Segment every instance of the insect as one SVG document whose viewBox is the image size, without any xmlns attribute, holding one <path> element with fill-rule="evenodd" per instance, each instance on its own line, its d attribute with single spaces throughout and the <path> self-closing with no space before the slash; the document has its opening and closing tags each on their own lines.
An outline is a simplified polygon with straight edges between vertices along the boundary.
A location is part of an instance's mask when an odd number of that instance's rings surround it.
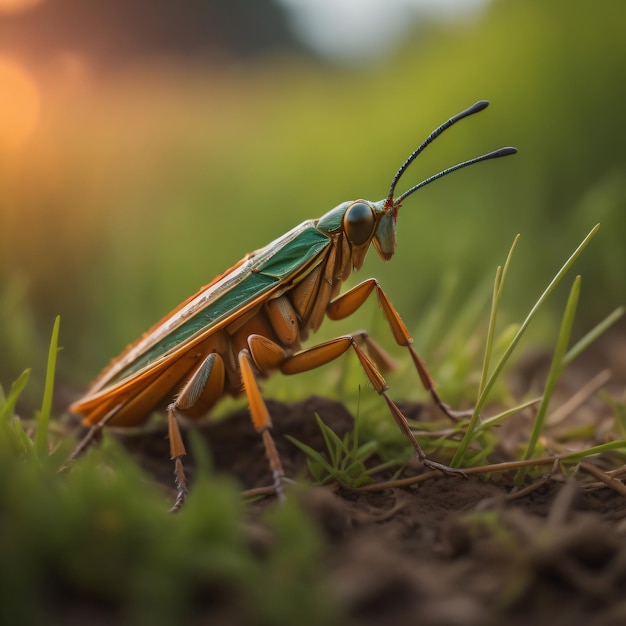
<svg viewBox="0 0 626 626">
<path fill-rule="evenodd" d="M 271 433 L 271 417 L 259 389 L 258 380 L 278 371 L 287 376 L 317 368 L 353 349 L 372 386 L 384 399 L 394 420 L 413 446 L 420 461 L 428 467 L 450 473 L 463 473 L 427 458 L 400 409 L 387 394 L 387 385 L 381 372 L 391 361 L 367 332 L 344 335 L 304 349 L 300 345 L 317 330 L 325 317 L 335 321 L 350 316 L 375 292 L 396 343 L 408 350 L 422 383 L 436 405 L 451 418 L 458 414 L 440 399 L 427 368 L 412 346 L 413 341 L 405 324 L 376 279 L 370 277 L 340 296 L 340 288 L 352 271 L 360 269 L 371 244 L 384 262 L 392 258 L 396 245 L 396 221 L 402 202 L 417 190 L 443 176 L 475 163 L 516 153 L 516 148 L 503 148 L 450 167 L 418 183 L 394 199 L 396 184 L 409 165 L 433 140 L 458 121 L 488 107 L 488 101 L 480 101 L 442 124 L 409 156 L 393 178 L 387 197 L 377 203 L 359 199 L 342 203 L 318 219 L 305 221 L 264 247 L 248 254 L 231 268 L 183 302 L 109 364 L 80 399 L 69 408 L 84 416 L 83 423 L 92 427 L 71 456 L 78 456 L 106 425 L 131 426 L 144 422 L 156 408 L 166 406 L 170 447 L 177 492 L 173 511 L 181 508 L 189 492 L 181 458 L 186 454 L 179 427 L 181 415 L 195 419 L 207 413 L 222 396 L 246 394 L 253 423 L 263 441 L 278 498 L 283 498 L 285 476 Z"/>
</svg>

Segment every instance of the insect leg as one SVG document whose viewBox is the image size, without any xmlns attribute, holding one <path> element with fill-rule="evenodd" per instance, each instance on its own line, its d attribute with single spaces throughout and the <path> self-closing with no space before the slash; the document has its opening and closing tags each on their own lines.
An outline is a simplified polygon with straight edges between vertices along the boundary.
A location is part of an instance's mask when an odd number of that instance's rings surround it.
<svg viewBox="0 0 626 626">
<path fill-rule="evenodd" d="M 284 488 L 285 475 L 273 438 L 270 433 L 271 419 L 269 412 L 260 392 L 253 369 L 253 359 L 248 349 L 244 349 L 239 352 L 238 359 L 243 385 L 248 401 L 251 418 L 256 429 L 261 435 L 270 467 L 277 496 L 281 501 L 285 499 Z"/>
<path fill-rule="evenodd" d="M 324 342 L 300 352 L 287 359 L 280 368 L 284 374 L 294 374 L 310 370 L 325 364 L 337 358 L 349 349 L 353 348 L 369 380 L 377 392 L 384 398 L 393 417 L 401 431 L 409 440 L 414 448 L 419 460 L 427 467 L 449 473 L 457 473 L 465 475 L 462 471 L 428 459 L 412 431 L 405 417 L 399 408 L 386 392 L 388 385 L 373 361 L 358 344 L 365 340 L 368 333 L 362 332 L 357 334 L 344 336 Z"/>
<path fill-rule="evenodd" d="M 124 403 L 119 403 L 109 411 L 95 424 L 89 430 L 76 446 L 67 460 L 60 469 L 61 472 L 65 471 L 71 463 L 84 454 L 91 445 L 96 441 L 100 439 L 102 430 L 115 416 L 123 404 Z"/>
<path fill-rule="evenodd" d="M 188 485 L 181 458 L 187 454 L 181 435 L 178 420 L 180 414 L 189 414 L 204 404 L 210 404 L 222 394 L 224 388 L 225 374 L 224 362 L 218 353 L 213 352 L 207 356 L 194 371 L 179 393 L 175 401 L 168 406 L 168 432 L 170 444 L 170 455 L 175 465 L 174 473 L 177 490 L 176 500 L 170 511 L 175 512 L 181 509 L 188 494 Z"/>
<path fill-rule="evenodd" d="M 428 391 L 437 407 L 453 420 L 472 414 L 473 410 L 465 411 L 458 411 L 454 410 L 440 398 L 435 388 L 435 384 L 425 364 L 412 346 L 413 340 L 405 324 L 376 279 L 371 278 L 366 280 L 333 301 L 328 305 L 327 314 L 330 319 L 337 320 L 346 318 L 356 311 L 368 298 L 372 291 L 376 290 L 377 297 L 396 341 L 400 345 L 408 349 L 424 388 Z"/>
</svg>

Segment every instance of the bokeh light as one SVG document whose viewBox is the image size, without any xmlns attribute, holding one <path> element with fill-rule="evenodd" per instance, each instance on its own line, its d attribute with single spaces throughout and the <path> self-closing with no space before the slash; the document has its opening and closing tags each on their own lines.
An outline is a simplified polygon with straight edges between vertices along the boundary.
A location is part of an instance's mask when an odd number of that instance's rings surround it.
<svg viewBox="0 0 626 626">
<path fill-rule="evenodd" d="M 35 129 L 40 117 L 40 93 L 34 78 L 30 72 L 23 66 L 6 55 L 0 55 L 0 150 L 13 150 L 22 146 L 28 139 Z"/>
<path fill-rule="evenodd" d="M 30 9 L 42 3 L 44 0 L 0 0 L 0 13 L 7 14 L 16 14 Z"/>
</svg>

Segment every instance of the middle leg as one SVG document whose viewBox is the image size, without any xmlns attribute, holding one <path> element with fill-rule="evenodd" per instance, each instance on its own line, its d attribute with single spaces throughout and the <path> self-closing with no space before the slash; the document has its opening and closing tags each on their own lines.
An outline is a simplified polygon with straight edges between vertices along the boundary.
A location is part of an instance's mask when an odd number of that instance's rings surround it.
<svg viewBox="0 0 626 626">
<path fill-rule="evenodd" d="M 313 369 L 330 362 L 352 348 L 356 354 L 370 382 L 374 388 L 384 399 L 393 417 L 401 431 L 411 443 L 420 461 L 427 467 L 449 473 L 465 475 L 462 471 L 428 459 L 418 441 L 410 428 L 406 418 L 400 409 L 387 393 L 388 386 L 383 376 L 372 359 L 365 352 L 358 344 L 365 341 L 367 334 L 363 332 L 352 335 L 348 335 L 324 342 L 288 357 L 280 367 L 281 372 L 288 375 L 295 374 Z"/>
</svg>

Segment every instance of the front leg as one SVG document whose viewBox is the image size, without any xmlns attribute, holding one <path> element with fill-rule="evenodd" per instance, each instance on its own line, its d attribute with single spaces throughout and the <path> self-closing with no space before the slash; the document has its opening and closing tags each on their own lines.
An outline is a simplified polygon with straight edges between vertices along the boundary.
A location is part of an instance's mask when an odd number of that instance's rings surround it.
<svg viewBox="0 0 626 626">
<path fill-rule="evenodd" d="M 435 384 L 425 364 L 412 346 L 413 340 L 405 324 L 376 279 L 371 278 L 364 281 L 330 303 L 327 308 L 327 314 L 330 319 L 337 320 L 343 319 L 353 314 L 357 309 L 361 307 L 374 290 L 397 344 L 408 349 L 423 386 L 429 393 L 435 404 L 451 419 L 457 420 L 461 417 L 472 415 L 473 411 L 458 411 L 454 410 L 440 398 L 435 388 Z"/>
</svg>

